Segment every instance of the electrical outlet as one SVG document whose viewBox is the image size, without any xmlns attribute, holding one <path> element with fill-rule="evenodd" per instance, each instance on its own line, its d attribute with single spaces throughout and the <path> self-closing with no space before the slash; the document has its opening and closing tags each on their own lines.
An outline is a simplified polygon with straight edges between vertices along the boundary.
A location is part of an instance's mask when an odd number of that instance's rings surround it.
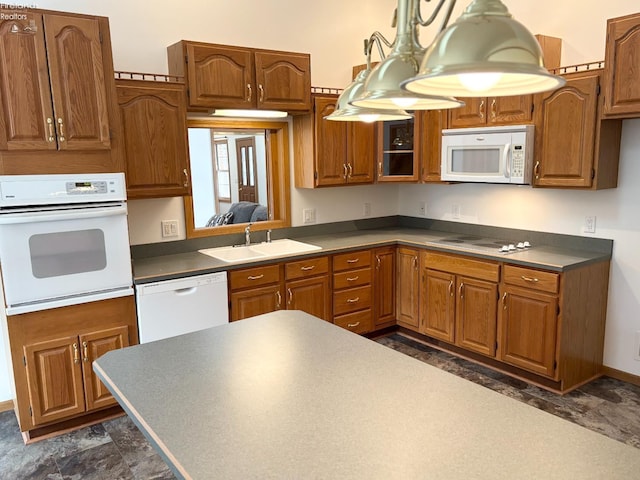
<svg viewBox="0 0 640 480">
<path fill-rule="evenodd" d="M 452 218 L 457 219 L 461 218 L 460 217 L 460 205 L 458 204 L 454 204 L 453 203 L 451 213 L 452 211 Z"/>
<path fill-rule="evenodd" d="M 583 232 L 586 233 L 595 233 L 596 231 L 596 216 L 585 216 L 584 223 Z"/>
<path fill-rule="evenodd" d="M 637 331 L 635 335 L 634 350 L 634 360 L 639 361 L 640 361 L 640 331 Z"/>
<path fill-rule="evenodd" d="M 161 220 L 162 233 L 162 237 L 165 238 L 170 237 L 174 237 L 179 235 L 178 226 L 178 220 Z"/>
<path fill-rule="evenodd" d="M 367 202 L 365 202 L 363 206 L 363 215 L 364 217 L 368 217 L 371 216 L 371 203 Z"/>
<path fill-rule="evenodd" d="M 419 214 L 422 216 L 426 216 L 426 212 L 427 208 L 426 202 L 422 201 L 419 204 Z"/>
<path fill-rule="evenodd" d="M 306 224 L 312 224 L 316 222 L 316 210 L 312 208 L 308 209 L 303 209 L 303 223 Z"/>
</svg>

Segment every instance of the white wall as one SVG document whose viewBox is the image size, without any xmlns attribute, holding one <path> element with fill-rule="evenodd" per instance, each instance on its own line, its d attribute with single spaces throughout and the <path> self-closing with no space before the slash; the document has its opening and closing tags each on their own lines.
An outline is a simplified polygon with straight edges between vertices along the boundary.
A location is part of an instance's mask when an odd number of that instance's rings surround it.
<svg viewBox="0 0 640 480">
<path fill-rule="evenodd" d="M 640 255 L 633 247 L 638 244 L 638 216 L 633 214 L 640 202 L 640 189 L 634 187 L 640 179 L 637 162 L 640 151 L 640 120 L 624 121 L 619 188 L 611 191 L 591 192 L 474 185 L 439 186 L 427 185 L 379 185 L 311 191 L 292 189 L 293 225 L 301 225 L 302 208 L 316 207 L 318 223 L 361 218 L 363 202 L 372 203 L 372 216 L 395 214 L 417 215 L 417 200 L 424 199 L 428 204 L 428 217 L 448 219 L 452 201 L 461 205 L 462 221 L 580 235 L 584 215 L 597 215 L 597 236 L 615 239 L 604 364 L 640 376 L 640 362 L 633 361 L 632 334 L 640 328 L 639 306 L 640 288 Z M 81 0 L 42 0 L 38 7 L 98 14 L 109 16 L 116 68 L 120 70 L 166 72 L 166 46 L 183 39 L 266 48 L 309 52 L 312 59 L 312 85 L 317 86 L 344 87 L 349 82 L 351 66 L 365 61 L 361 51 L 362 39 L 377 29 L 392 38 L 390 22 L 396 0 L 326 0 L 322 1 L 282 0 L 261 1 L 187 0 L 180 4 L 160 1 L 152 4 L 139 0 L 101 2 Z M 513 15 L 533 32 L 563 38 L 562 64 L 566 65 L 604 59 L 606 19 L 640 11 L 638 0 L 610 0 L 605 3 L 599 1 L 505 0 Z M 184 221 L 180 198 L 130 201 L 130 227 L 132 244 L 140 244 L 161 241 L 159 221 L 170 217 Z M 426 45 L 433 36 L 433 29 L 422 29 L 421 40 Z M 425 17 L 436 2 L 422 2 Z M 454 19 L 468 2 L 460 1 L 454 13 Z"/>
</svg>

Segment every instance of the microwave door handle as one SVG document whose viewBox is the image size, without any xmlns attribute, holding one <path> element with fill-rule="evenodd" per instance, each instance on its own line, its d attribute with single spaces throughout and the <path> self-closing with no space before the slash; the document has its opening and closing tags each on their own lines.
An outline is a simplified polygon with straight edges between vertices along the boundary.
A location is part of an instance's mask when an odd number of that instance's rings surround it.
<svg viewBox="0 0 640 480">
<path fill-rule="evenodd" d="M 504 150 L 503 154 L 504 166 L 505 166 L 504 175 L 506 178 L 510 178 L 511 176 L 510 159 L 510 153 L 511 143 L 507 143 Z"/>
<path fill-rule="evenodd" d="M 55 221 L 76 220 L 81 219 L 121 215 L 125 215 L 127 211 L 126 205 L 123 205 L 115 207 L 93 208 L 59 211 L 54 212 L 50 211 L 42 212 L 26 212 L 6 214 L 0 214 L 0 225 L 46 222 Z"/>
</svg>

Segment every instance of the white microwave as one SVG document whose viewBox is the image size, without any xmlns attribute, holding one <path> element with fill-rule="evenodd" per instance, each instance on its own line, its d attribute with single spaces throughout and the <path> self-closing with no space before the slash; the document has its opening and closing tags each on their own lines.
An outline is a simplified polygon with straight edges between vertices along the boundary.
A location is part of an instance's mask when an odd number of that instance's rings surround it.
<svg viewBox="0 0 640 480">
<path fill-rule="evenodd" d="M 443 129 L 442 136 L 441 178 L 445 181 L 494 183 L 531 184 L 534 135 L 534 125 L 507 126 L 457 129 Z"/>
</svg>

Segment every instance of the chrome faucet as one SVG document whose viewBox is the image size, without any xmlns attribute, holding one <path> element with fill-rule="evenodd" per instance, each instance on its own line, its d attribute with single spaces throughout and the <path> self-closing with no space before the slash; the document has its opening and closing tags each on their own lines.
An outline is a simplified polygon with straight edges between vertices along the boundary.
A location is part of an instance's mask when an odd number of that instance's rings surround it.
<svg viewBox="0 0 640 480">
<path fill-rule="evenodd" d="M 252 224 L 250 223 L 246 226 L 245 231 L 245 245 L 248 246 L 249 246 L 251 242 L 250 237 L 250 229 Z"/>
<path fill-rule="evenodd" d="M 266 241 L 267 243 L 271 243 L 271 229 L 268 229 L 266 232 Z"/>
</svg>

